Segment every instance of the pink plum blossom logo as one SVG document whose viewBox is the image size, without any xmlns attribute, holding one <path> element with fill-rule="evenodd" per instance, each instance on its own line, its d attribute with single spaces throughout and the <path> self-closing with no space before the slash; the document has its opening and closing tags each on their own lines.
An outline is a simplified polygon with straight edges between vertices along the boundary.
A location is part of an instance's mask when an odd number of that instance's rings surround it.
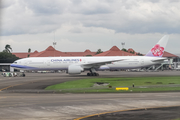
<svg viewBox="0 0 180 120">
<path fill-rule="evenodd" d="M 157 43 L 154 47 L 154 48 L 151 49 L 151 51 L 154 56 L 162 56 L 164 51 L 164 47 L 162 47 L 158 44 Z"/>
</svg>

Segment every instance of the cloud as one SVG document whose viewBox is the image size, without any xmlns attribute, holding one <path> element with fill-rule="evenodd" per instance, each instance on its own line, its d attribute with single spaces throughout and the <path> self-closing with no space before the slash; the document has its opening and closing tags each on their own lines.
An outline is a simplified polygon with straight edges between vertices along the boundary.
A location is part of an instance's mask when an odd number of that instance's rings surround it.
<svg viewBox="0 0 180 120">
<path fill-rule="evenodd" d="M 153 34 L 155 33 L 141 34 L 116 33 L 114 30 L 103 28 L 91 27 L 86 27 L 81 24 L 76 25 L 68 24 L 63 24 L 63 25 L 53 33 L 47 33 L 31 34 L 17 35 L 7 36 L 3 36 L 1 37 L 0 46 L 0 50 L 1 52 L 6 44 L 10 44 L 13 49 L 13 52 L 27 52 L 28 48 L 31 48 L 32 52 L 36 50 L 41 51 L 45 50 L 48 46 L 53 45 L 54 39 L 54 34 L 55 32 L 55 41 L 57 42 L 56 49 L 62 51 L 66 52 L 79 51 L 86 51 L 84 50 L 89 49 L 92 51 L 97 51 L 97 49 L 101 49 L 102 51 L 106 51 L 110 49 L 111 47 L 115 45 L 121 49 L 122 48 L 121 43 L 121 42 L 125 42 L 125 48 L 133 48 L 135 51 L 140 52 L 146 54 L 158 41 L 164 35 L 159 33 Z M 171 33 L 169 42 L 166 50 L 171 53 L 178 53 L 179 46 L 178 46 L 180 43 L 179 39 L 180 35 L 178 34 L 172 34 Z M 70 30 L 78 28 L 81 32 L 82 31 L 81 33 L 73 32 Z"/>
<path fill-rule="evenodd" d="M 48 46 L 52 44 L 54 33 L 55 32 L 57 40 L 65 40 L 60 42 L 61 46 L 58 47 L 63 47 L 63 51 L 76 51 L 76 49 L 64 47 L 63 44 L 68 45 L 69 44 L 64 42 L 66 39 L 76 46 L 81 45 L 77 43 L 82 43 L 81 47 L 78 47 L 78 50 L 85 50 L 80 48 L 86 47 L 90 49 L 95 51 L 100 48 L 104 51 L 109 49 L 112 45 L 116 45 L 121 48 L 121 42 L 126 42 L 128 46 L 126 47 L 134 47 L 134 40 L 138 43 L 144 40 L 149 40 L 151 41 L 161 37 L 165 34 L 171 34 L 174 43 L 176 40 L 176 45 L 179 43 L 178 39 L 180 31 L 180 17 L 179 13 L 180 9 L 180 0 L 138 0 L 134 1 L 130 0 L 65 0 L 16 0 L 1 0 L 0 11 L 2 12 L 0 22 L 1 26 L 0 39 L 0 44 L 3 48 L 9 39 L 14 44 L 13 47 L 16 51 L 21 51 L 21 49 L 25 51 L 31 46 L 31 42 L 36 44 L 33 49 L 38 48 L 38 44 L 42 43 L 39 50 L 44 50 Z M 137 51 L 143 51 L 147 48 L 140 47 L 140 44 L 136 46 L 139 50 Z M 19 43 L 23 43 L 23 48 L 18 47 L 14 47 L 19 45 Z M 147 42 L 146 46 L 152 43 L 151 42 Z"/>
<path fill-rule="evenodd" d="M 14 4 L 15 4 L 15 1 L 9 0 L 1 0 L 0 3 L 0 9 L 9 7 Z"/>
<path fill-rule="evenodd" d="M 78 1 L 70 0 L 63 1 L 55 0 L 50 1 L 48 0 L 33 0 L 29 1 L 23 0 L 19 0 L 12 2 L 3 0 L 3 4 L 1 9 L 3 13 L 2 26 L 2 30 L 1 34 L 6 36 L 11 35 L 25 34 L 29 34 L 46 33 L 54 31 L 61 27 L 62 24 L 67 23 L 73 23 L 71 24 L 80 23 L 86 27 L 100 27 L 108 29 L 112 29 L 119 33 L 141 34 L 148 33 L 168 33 L 168 34 L 180 32 L 180 18 L 179 14 L 180 8 L 179 9 L 180 3 L 179 1 L 173 2 L 166 0 L 161 0 L 157 1 L 151 0 L 146 1 L 140 0 L 136 1 L 126 0 L 113 1 L 105 0 L 104 1 L 96 0 L 91 1 L 87 0 L 76 0 Z M 73 32 L 81 32 L 77 30 Z"/>
<path fill-rule="evenodd" d="M 78 2 L 78 4 L 75 2 L 72 3 L 76 3 L 71 5 L 74 6 L 74 5 L 76 6 L 71 8 L 73 9 L 69 9 L 70 12 L 77 14 L 91 15 L 98 14 L 106 14 L 111 13 L 113 12 L 111 8 L 110 4 L 109 4 L 105 2 L 100 2 L 97 0 L 89 1 L 88 0 L 84 1 Z"/>
<path fill-rule="evenodd" d="M 101 18 L 97 17 L 99 16 L 94 16 L 91 21 L 85 21 L 84 25 L 87 26 L 92 26 L 103 27 L 116 30 L 116 32 L 120 32 L 133 34 L 140 33 L 170 33 L 168 34 L 175 33 L 179 33 L 180 31 L 179 32 L 180 23 L 177 22 L 180 20 L 180 16 L 178 15 L 179 7 L 176 5 L 180 5 L 179 3 L 169 3 L 163 2 L 158 4 L 149 2 L 145 2 L 129 3 L 128 1 L 123 3 L 123 5 L 119 3 L 119 9 L 115 9 L 115 10 L 114 14 L 106 15 L 101 15 Z M 116 4 L 115 7 L 113 6 L 111 7 L 115 8 L 116 8 Z"/>
<path fill-rule="evenodd" d="M 32 0 L 28 1 L 23 1 L 25 6 L 26 6 L 34 12 L 34 14 L 39 16 L 40 15 L 46 15 L 50 16 L 56 14 L 61 14 L 65 11 L 67 6 L 68 6 L 68 0 L 66 1 L 67 0 L 63 1 L 55 0 L 48 1 L 50 0 Z"/>
</svg>

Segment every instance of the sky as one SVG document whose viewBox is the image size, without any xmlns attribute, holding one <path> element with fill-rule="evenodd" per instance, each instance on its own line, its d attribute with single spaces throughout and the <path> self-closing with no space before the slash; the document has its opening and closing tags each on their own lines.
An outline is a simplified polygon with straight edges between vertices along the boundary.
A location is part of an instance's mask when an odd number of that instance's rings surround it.
<svg viewBox="0 0 180 120">
<path fill-rule="evenodd" d="M 180 53 L 179 49 L 180 43 L 180 4 L 180 0 L 0 0 L 0 51 L 2 51 L 7 43 L 13 48 L 13 52 L 27 52 L 30 47 L 32 52 L 45 50 L 49 45 L 53 46 L 54 41 L 57 43 L 55 47 L 57 50 L 65 52 L 82 52 L 88 49 L 92 51 L 96 51 L 100 49 L 105 52 L 115 45 L 121 49 L 122 49 L 121 43 L 125 42 L 124 49 L 132 48 L 137 52 L 146 53 L 165 35 L 169 35 L 170 37 L 168 44 L 165 50 L 174 54 Z"/>
</svg>

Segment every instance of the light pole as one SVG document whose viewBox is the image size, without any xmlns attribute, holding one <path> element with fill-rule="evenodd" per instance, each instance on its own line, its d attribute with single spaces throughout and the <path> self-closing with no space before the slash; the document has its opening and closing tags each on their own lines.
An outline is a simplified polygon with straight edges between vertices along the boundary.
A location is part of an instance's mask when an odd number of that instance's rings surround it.
<svg viewBox="0 0 180 120">
<path fill-rule="evenodd" d="M 124 48 L 125 42 L 122 42 L 121 44 L 122 46 L 122 50 Z M 124 52 L 122 52 L 122 56 L 124 56 Z"/>
<path fill-rule="evenodd" d="M 125 42 L 122 42 L 121 44 L 122 46 L 122 50 L 124 48 Z"/>
<path fill-rule="evenodd" d="M 55 44 L 56 46 L 55 37 L 55 31 L 54 33 L 54 40 L 53 44 L 54 48 L 54 58 L 55 56 Z"/>
<path fill-rule="evenodd" d="M 54 50 L 54 58 L 55 56 L 55 48 L 56 42 L 53 42 Z"/>
</svg>

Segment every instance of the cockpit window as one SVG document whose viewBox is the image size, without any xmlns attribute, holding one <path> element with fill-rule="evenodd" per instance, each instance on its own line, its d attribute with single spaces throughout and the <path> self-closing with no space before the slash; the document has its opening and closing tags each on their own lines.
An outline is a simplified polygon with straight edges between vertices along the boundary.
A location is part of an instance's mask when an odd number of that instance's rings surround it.
<svg viewBox="0 0 180 120">
<path fill-rule="evenodd" d="M 14 62 L 14 64 L 17 64 L 17 62 Z"/>
</svg>

